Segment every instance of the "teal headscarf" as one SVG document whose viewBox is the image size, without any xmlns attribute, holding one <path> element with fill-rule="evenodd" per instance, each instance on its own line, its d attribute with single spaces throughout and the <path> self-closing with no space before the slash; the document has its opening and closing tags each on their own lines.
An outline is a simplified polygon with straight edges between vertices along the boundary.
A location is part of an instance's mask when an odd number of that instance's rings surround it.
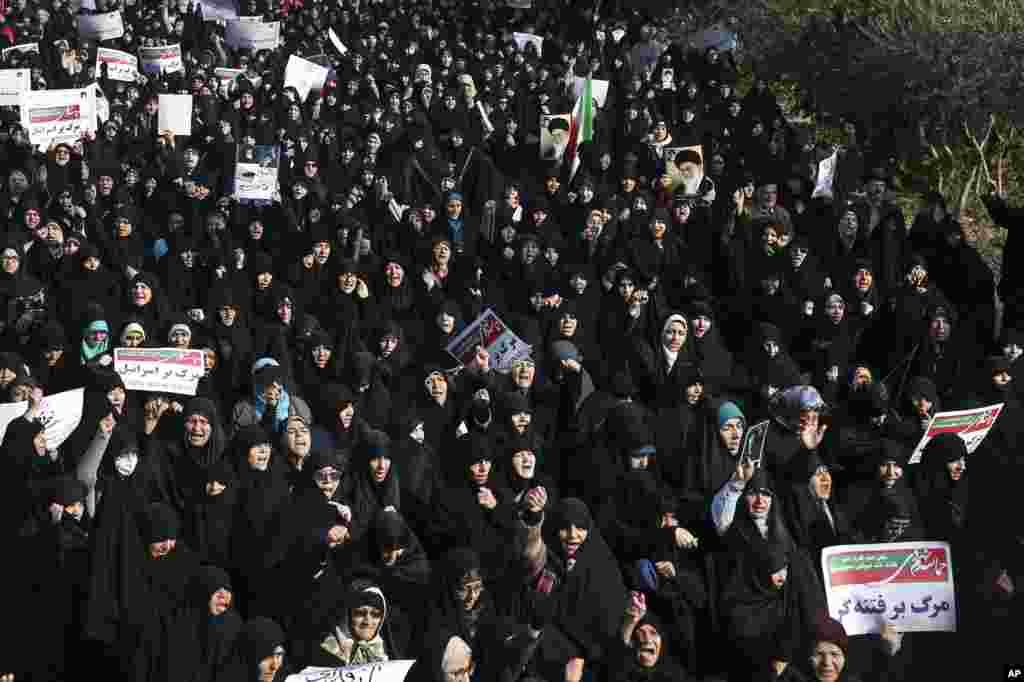
<svg viewBox="0 0 1024 682">
<path fill-rule="evenodd" d="M 105 320 L 95 320 L 85 327 L 81 344 L 81 358 L 83 362 L 89 362 L 93 360 L 98 356 L 108 351 L 110 343 L 110 331 L 109 326 Z M 89 336 L 93 333 L 99 331 L 106 332 L 107 336 L 103 341 L 93 346 L 89 344 Z"/>
</svg>

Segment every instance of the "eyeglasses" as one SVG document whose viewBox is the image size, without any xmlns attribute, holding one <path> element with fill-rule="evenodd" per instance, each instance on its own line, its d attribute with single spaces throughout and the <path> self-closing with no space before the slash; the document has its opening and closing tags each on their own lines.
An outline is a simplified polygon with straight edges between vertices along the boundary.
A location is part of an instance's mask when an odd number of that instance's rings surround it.
<svg viewBox="0 0 1024 682">
<path fill-rule="evenodd" d="M 334 469 L 324 469 L 315 473 L 315 479 L 317 483 L 330 483 L 339 481 L 341 477 L 341 473 Z"/>
</svg>

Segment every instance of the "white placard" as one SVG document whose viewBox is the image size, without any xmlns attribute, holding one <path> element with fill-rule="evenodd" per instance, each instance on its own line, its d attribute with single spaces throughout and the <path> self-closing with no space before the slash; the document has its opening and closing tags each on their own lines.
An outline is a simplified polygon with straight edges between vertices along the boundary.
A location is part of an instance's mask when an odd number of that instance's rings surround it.
<svg viewBox="0 0 1024 682">
<path fill-rule="evenodd" d="M 322 90 L 329 72 L 328 68 L 319 65 L 296 55 L 291 55 L 286 65 L 284 81 L 284 87 L 295 87 L 301 100 L 305 101 L 311 90 Z"/>
<path fill-rule="evenodd" d="M 84 388 L 79 388 L 44 397 L 41 402 L 38 419 L 43 424 L 47 439 L 47 448 L 52 449 L 59 448 L 78 426 L 82 419 L 84 400 Z"/>
<path fill-rule="evenodd" d="M 198 381 L 205 374 L 205 359 L 203 351 L 199 349 L 156 348 L 116 348 L 114 352 L 114 367 L 128 390 L 133 390 L 179 394 L 195 396 Z"/>
<path fill-rule="evenodd" d="M 532 349 L 504 323 L 492 309 L 488 308 L 445 347 L 447 351 L 463 366 L 470 365 L 474 360 L 478 346 L 486 349 L 490 355 L 492 368 L 500 372 L 509 372 L 516 361 L 529 355 Z"/>
<path fill-rule="evenodd" d="M 237 78 L 245 73 L 246 69 L 238 69 L 222 67 L 218 67 L 213 70 L 215 75 L 222 84 L 226 82 L 230 84 L 237 80 Z"/>
<path fill-rule="evenodd" d="M 20 98 L 20 93 L 31 90 L 31 70 L 26 68 L 20 69 L 0 69 L 0 105 L 7 106 L 15 106 L 19 104 Z"/>
<path fill-rule="evenodd" d="M 154 74 L 171 73 L 184 71 L 181 48 L 179 44 L 151 47 L 140 47 L 139 56 L 143 71 L 148 74 Z"/>
<path fill-rule="evenodd" d="M 817 176 L 814 191 L 813 189 L 812 198 L 819 197 L 833 197 L 833 183 L 836 169 L 837 155 L 837 151 L 834 151 L 828 158 L 824 159 L 818 163 Z"/>
<path fill-rule="evenodd" d="M 571 113 L 554 115 L 541 115 L 540 120 L 540 128 L 539 132 L 540 144 L 540 158 L 549 161 L 562 160 L 569 141 L 571 126 Z M 552 128 L 552 123 L 557 119 L 564 120 L 565 125 Z"/>
<path fill-rule="evenodd" d="M 101 14 L 86 14 L 78 15 L 78 33 L 80 37 L 101 41 L 114 40 L 124 35 L 124 26 L 120 10 Z"/>
<path fill-rule="evenodd" d="M 342 42 L 333 29 L 329 27 L 328 36 L 331 42 L 341 55 L 344 56 L 348 53 L 348 49 Z"/>
<path fill-rule="evenodd" d="M 8 54 L 14 52 L 39 54 L 39 46 L 37 42 L 32 43 L 26 43 L 3 49 L 1 55 L 6 58 Z"/>
<path fill-rule="evenodd" d="M 46 150 L 50 145 L 64 142 L 74 144 L 86 131 L 95 130 L 94 92 L 91 87 L 77 89 L 30 91 L 21 93 L 19 105 L 22 126 L 27 130 L 31 144 Z"/>
<path fill-rule="evenodd" d="M 315 667 L 307 667 L 299 673 L 288 676 L 284 682 L 403 682 L 415 662 L 414 660 L 396 660 L 369 664 L 337 668 Z"/>
<path fill-rule="evenodd" d="M 92 86 L 94 93 L 94 101 L 96 117 L 102 125 L 108 120 L 110 111 L 109 102 L 98 83 L 93 83 Z"/>
<path fill-rule="evenodd" d="M 943 542 L 919 541 L 915 542 L 845 545 L 826 547 L 822 552 L 822 565 L 830 617 L 839 621 L 850 636 L 879 632 L 882 625 L 893 625 L 899 631 L 937 631 L 956 632 L 957 608 L 953 576 L 953 563 L 948 543 Z"/>
<path fill-rule="evenodd" d="M 596 101 L 599 108 L 604 108 L 606 103 L 610 84 L 610 81 L 604 80 L 592 79 L 592 91 L 593 99 Z M 581 77 L 574 77 L 574 98 L 578 99 L 584 90 L 586 79 Z"/>
<path fill-rule="evenodd" d="M 246 21 L 242 16 L 236 21 L 227 22 L 225 33 L 225 41 L 228 46 L 236 49 L 273 50 L 278 47 L 280 34 L 280 22 L 267 23 Z"/>
<path fill-rule="evenodd" d="M 909 460 L 909 464 L 916 464 L 920 462 L 925 446 L 936 436 L 942 433 L 955 433 L 964 441 L 969 455 L 975 451 L 994 426 L 1006 403 L 1000 403 L 982 407 L 938 413 L 932 417 L 924 434 L 914 450 Z"/>
<path fill-rule="evenodd" d="M 27 400 L 14 403 L 0 403 L 0 443 L 2 443 L 3 439 L 10 424 L 16 419 L 24 415 L 29 406 Z"/>
<path fill-rule="evenodd" d="M 235 20 L 238 18 L 238 12 L 236 4 L 233 0 L 199 0 L 203 15 L 204 21 L 213 21 L 218 20 L 224 22 Z"/>
<path fill-rule="evenodd" d="M 279 153 L 277 145 L 256 145 L 252 146 L 238 145 L 235 170 L 235 191 L 240 201 L 270 201 L 278 187 Z"/>
<path fill-rule="evenodd" d="M 177 135 L 188 136 L 192 134 L 192 127 L 193 99 L 192 95 L 160 94 L 158 98 L 159 107 L 158 114 L 158 131 L 168 130 Z"/>
<path fill-rule="evenodd" d="M 528 43 L 532 43 L 536 48 L 538 56 L 542 54 L 544 38 L 535 34 L 515 32 L 513 34 L 513 39 L 518 49 L 525 50 L 525 45 Z"/>
<path fill-rule="evenodd" d="M 97 48 L 96 65 L 97 77 L 102 74 L 101 65 L 106 64 L 107 68 L 107 77 L 111 80 L 125 82 L 136 82 L 138 78 L 138 58 L 130 53 L 103 47 Z"/>
</svg>

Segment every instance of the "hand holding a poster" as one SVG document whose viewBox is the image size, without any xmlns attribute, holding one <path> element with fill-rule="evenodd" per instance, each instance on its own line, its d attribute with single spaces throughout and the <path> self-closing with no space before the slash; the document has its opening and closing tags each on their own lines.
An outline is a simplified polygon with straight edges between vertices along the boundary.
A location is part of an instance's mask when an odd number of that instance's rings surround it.
<svg viewBox="0 0 1024 682">
<path fill-rule="evenodd" d="M 830 616 L 841 622 L 849 635 L 880 633 L 897 646 L 898 633 L 910 631 L 956 631 L 957 619 L 952 560 L 949 545 L 943 542 L 919 541 L 913 542 L 832 546 L 823 549 L 822 560 Z"/>
</svg>

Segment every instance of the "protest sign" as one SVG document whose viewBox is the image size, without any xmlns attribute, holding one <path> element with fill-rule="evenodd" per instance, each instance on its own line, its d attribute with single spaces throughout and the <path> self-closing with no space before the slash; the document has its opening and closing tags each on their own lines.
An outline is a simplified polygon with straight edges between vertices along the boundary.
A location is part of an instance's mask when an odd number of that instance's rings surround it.
<svg viewBox="0 0 1024 682">
<path fill-rule="evenodd" d="M 140 47 L 139 52 L 140 62 L 145 73 L 158 75 L 164 73 L 171 73 L 184 71 L 181 48 L 179 44 L 151 47 Z"/>
<path fill-rule="evenodd" d="M 204 352 L 199 349 L 153 348 L 117 348 L 114 352 L 114 369 L 124 382 L 126 389 L 179 394 L 194 396 L 198 382 L 205 372 L 205 363 Z"/>
<path fill-rule="evenodd" d="M 610 81 L 606 80 L 591 79 L 593 99 L 597 102 L 598 108 L 604 108 L 606 102 L 609 89 Z M 585 88 L 586 79 L 581 77 L 574 77 L 574 98 L 579 98 Z"/>
<path fill-rule="evenodd" d="M 304 103 L 311 90 L 322 90 L 330 69 L 298 56 L 290 55 L 285 70 L 284 87 L 294 87 L 297 91 L 300 98 Z"/>
<path fill-rule="evenodd" d="M 278 187 L 279 152 L 277 145 L 239 145 L 237 149 L 235 172 L 235 191 L 240 201 L 270 201 Z"/>
<path fill-rule="evenodd" d="M 75 143 L 86 131 L 95 129 L 93 92 L 91 88 L 35 91 L 22 92 L 19 104 L 22 126 L 28 131 L 30 142 L 34 145 L 44 149 L 50 145 L 62 142 Z"/>
<path fill-rule="evenodd" d="M 540 145 L 540 158 L 548 161 L 561 160 L 568 145 L 571 128 L 571 113 L 553 115 L 541 115 L 540 120 L 540 129 L 539 133 Z"/>
<path fill-rule="evenodd" d="M 955 433 L 963 439 L 967 447 L 968 453 L 973 453 L 991 430 L 1002 411 L 1004 403 L 994 405 L 957 411 L 937 413 L 931 420 L 925 432 L 912 454 L 909 463 L 914 464 L 920 462 L 924 448 L 930 440 L 940 433 Z"/>
<path fill-rule="evenodd" d="M 44 397 L 41 402 L 38 414 L 38 420 L 43 425 L 47 440 L 47 448 L 53 450 L 60 447 L 81 422 L 84 402 L 84 388 L 79 388 Z"/>
<path fill-rule="evenodd" d="M 2 442 L 7 429 L 11 422 L 25 414 L 29 406 L 27 400 L 14 403 L 4 403 L 0 404 L 0 442 Z"/>
<path fill-rule="evenodd" d="M 506 0 L 507 6 L 516 9 L 528 9 L 532 8 L 532 0 Z"/>
<path fill-rule="evenodd" d="M 109 117 L 110 109 L 109 102 L 98 83 L 93 82 L 91 86 L 93 90 L 94 95 L 93 99 L 95 108 L 95 117 L 102 123 L 106 122 Z"/>
<path fill-rule="evenodd" d="M 204 21 L 219 21 L 226 22 L 238 19 L 238 9 L 234 0 L 200 0 L 199 3 L 201 7 Z"/>
<path fill-rule="evenodd" d="M 5 59 L 8 54 L 14 52 L 39 54 L 39 46 L 37 42 L 32 43 L 27 43 L 3 49 L 1 54 Z"/>
<path fill-rule="evenodd" d="M 125 82 L 135 82 L 138 78 L 138 59 L 135 55 L 108 48 L 98 47 L 96 58 L 96 66 L 97 76 L 102 74 L 102 64 L 107 66 L 106 77 L 111 80 Z"/>
<path fill-rule="evenodd" d="M 191 136 L 191 129 L 193 109 L 193 95 L 158 94 L 158 130 L 168 130 L 177 135 Z"/>
<path fill-rule="evenodd" d="M 342 42 L 333 29 L 329 27 L 328 36 L 331 42 L 341 55 L 344 56 L 348 53 L 348 49 Z"/>
<path fill-rule="evenodd" d="M 817 176 L 814 191 L 813 189 L 812 198 L 821 197 L 831 197 L 833 194 L 833 185 L 837 161 L 837 151 L 834 151 L 831 155 L 818 163 Z"/>
<path fill-rule="evenodd" d="M 682 190 L 682 194 L 688 197 L 696 197 L 700 191 L 701 184 L 704 178 L 703 152 L 702 145 L 664 148 L 663 159 L 665 168 L 664 172 L 671 178 L 670 191 Z M 697 171 L 694 175 L 685 176 L 677 161 L 678 155 L 684 151 L 695 151 L 701 160 L 697 167 Z"/>
<path fill-rule="evenodd" d="M 703 51 L 713 48 L 719 51 L 730 51 L 735 50 L 738 45 L 738 37 L 736 33 L 728 31 L 712 28 L 697 33 L 691 36 L 688 42 L 692 46 Z"/>
<path fill-rule="evenodd" d="M 0 105 L 7 106 L 15 106 L 19 104 L 20 98 L 20 93 L 31 90 L 31 71 L 26 68 L 22 69 L 0 69 Z"/>
<path fill-rule="evenodd" d="M 229 21 L 226 26 L 225 35 L 225 41 L 229 47 L 237 49 L 268 50 L 276 49 L 279 42 L 280 22 L 267 23 L 246 21 L 240 16 L 237 21 Z"/>
<path fill-rule="evenodd" d="M 368 664 L 338 668 L 308 667 L 296 674 L 291 675 L 286 678 L 285 682 L 403 682 L 408 674 L 415 661 L 411 660 L 394 660 Z"/>
<path fill-rule="evenodd" d="M 770 420 L 764 420 L 750 427 L 744 435 L 743 456 L 756 466 L 760 466 L 763 456 Z"/>
<path fill-rule="evenodd" d="M 80 37 L 99 41 L 114 40 L 124 35 L 124 26 L 120 10 L 101 14 L 86 14 L 78 15 L 78 33 Z"/>
<path fill-rule="evenodd" d="M 513 35 L 513 39 L 518 49 L 525 51 L 525 46 L 528 44 L 532 44 L 535 46 L 538 56 L 542 54 L 542 51 L 544 39 L 540 36 L 528 33 L 514 32 Z"/>
<path fill-rule="evenodd" d="M 492 309 L 487 309 L 446 346 L 446 351 L 463 365 L 471 364 L 475 360 L 477 346 L 483 347 L 490 355 L 490 367 L 498 371 L 509 371 L 515 361 L 529 355 L 531 347 L 510 330 Z"/>
<path fill-rule="evenodd" d="M 830 616 L 841 622 L 849 636 L 878 632 L 883 624 L 891 624 L 901 631 L 956 631 L 957 616 L 952 557 L 948 543 L 932 541 L 918 542 L 842 545 L 825 548 L 821 556 Z"/>
</svg>

